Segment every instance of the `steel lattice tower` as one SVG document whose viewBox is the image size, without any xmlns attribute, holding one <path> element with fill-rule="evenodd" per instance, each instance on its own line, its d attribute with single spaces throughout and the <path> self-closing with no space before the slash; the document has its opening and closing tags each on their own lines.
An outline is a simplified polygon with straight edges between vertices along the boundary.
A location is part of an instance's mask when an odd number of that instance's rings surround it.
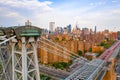
<svg viewBox="0 0 120 80">
<path fill-rule="evenodd" d="M 26 37 L 22 37 L 21 40 L 21 42 L 18 42 L 18 41 L 14 39 L 13 41 L 12 39 L 12 65 L 13 75 L 13 79 L 11 80 L 40 80 L 39 68 L 38 66 L 37 53 L 37 49 L 36 42 L 34 38 L 35 37 L 29 37 L 27 42 Z"/>
<path fill-rule="evenodd" d="M 10 45 L 7 43 L 0 45 L 0 62 L 1 66 L 0 75 L 0 80 L 11 80 L 12 79 L 11 75 L 12 77 L 11 71 L 12 73 L 11 66 L 12 68 L 11 62 L 11 58 L 10 49 Z"/>
<path fill-rule="evenodd" d="M 37 40 L 38 40 L 40 35 L 37 29 L 33 27 L 31 27 L 29 22 L 30 21 L 26 22 L 26 26 L 25 27 L 21 27 L 20 29 L 18 28 L 17 32 L 19 32 L 18 34 L 20 38 L 18 39 L 13 39 L 12 42 L 12 70 L 13 74 L 12 72 L 13 76 L 12 74 L 12 80 L 40 80 L 39 66 L 38 64 L 37 49 Z"/>
</svg>

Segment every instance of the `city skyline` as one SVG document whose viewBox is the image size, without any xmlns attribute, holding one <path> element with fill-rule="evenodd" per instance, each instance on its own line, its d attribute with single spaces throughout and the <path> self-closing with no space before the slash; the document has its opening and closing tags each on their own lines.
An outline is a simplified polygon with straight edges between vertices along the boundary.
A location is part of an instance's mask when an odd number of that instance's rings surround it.
<svg viewBox="0 0 120 80">
<path fill-rule="evenodd" d="M 48 28 L 49 26 L 49 22 L 55 22 L 56 26 L 64 27 L 68 25 L 68 24 L 72 24 L 72 27 L 74 27 L 77 23 L 81 28 L 86 27 L 94 29 L 95 26 L 97 26 L 97 30 L 110 29 L 108 30 L 118 31 L 120 28 L 120 23 L 119 25 L 120 18 L 119 20 L 120 14 L 120 1 L 118 0 L 96 0 L 92 1 L 84 0 L 66 0 L 62 1 L 54 0 L 20 0 L 22 1 L 17 0 L 13 0 L 5 1 L 7 0 L 4 0 L 0 1 L 0 12 L 1 10 L 0 17 L 0 25 L 3 26 L 10 26 L 19 25 L 23 25 L 25 21 L 29 19 L 32 23 L 34 25 L 38 26 L 42 28 Z"/>
</svg>

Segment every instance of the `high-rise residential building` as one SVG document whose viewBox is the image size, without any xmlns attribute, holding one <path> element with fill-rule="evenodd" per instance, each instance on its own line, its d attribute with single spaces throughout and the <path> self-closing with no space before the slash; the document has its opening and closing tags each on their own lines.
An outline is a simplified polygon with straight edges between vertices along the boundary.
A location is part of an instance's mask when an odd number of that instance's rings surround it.
<svg viewBox="0 0 120 80">
<path fill-rule="evenodd" d="M 86 40 L 86 36 L 90 34 L 90 32 L 88 28 L 82 28 L 82 34 L 83 40 Z"/>
<path fill-rule="evenodd" d="M 55 22 L 50 22 L 49 25 L 49 30 L 50 32 L 54 32 L 55 30 Z"/>
<path fill-rule="evenodd" d="M 82 35 L 86 35 L 89 34 L 89 29 L 87 28 L 82 28 L 82 30 L 84 34 Z"/>
</svg>

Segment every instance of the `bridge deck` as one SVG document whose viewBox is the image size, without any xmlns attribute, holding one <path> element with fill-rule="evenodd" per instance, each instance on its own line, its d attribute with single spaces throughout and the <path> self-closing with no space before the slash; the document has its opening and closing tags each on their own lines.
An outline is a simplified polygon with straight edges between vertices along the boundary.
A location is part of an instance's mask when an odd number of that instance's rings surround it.
<svg viewBox="0 0 120 80">
<path fill-rule="evenodd" d="M 66 80 L 93 80 L 93 79 L 99 71 L 99 69 L 100 71 L 104 63 L 104 61 L 99 59 L 95 59 L 90 62 L 91 63 L 86 64 L 81 68 L 75 72 L 65 79 Z"/>
</svg>

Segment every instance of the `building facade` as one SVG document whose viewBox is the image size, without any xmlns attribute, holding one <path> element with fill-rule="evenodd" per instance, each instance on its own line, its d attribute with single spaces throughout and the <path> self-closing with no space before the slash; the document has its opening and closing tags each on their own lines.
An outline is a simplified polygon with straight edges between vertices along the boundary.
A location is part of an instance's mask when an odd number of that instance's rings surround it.
<svg viewBox="0 0 120 80">
<path fill-rule="evenodd" d="M 55 22 L 50 22 L 49 25 L 49 30 L 50 32 L 54 32 L 55 30 Z"/>
</svg>

